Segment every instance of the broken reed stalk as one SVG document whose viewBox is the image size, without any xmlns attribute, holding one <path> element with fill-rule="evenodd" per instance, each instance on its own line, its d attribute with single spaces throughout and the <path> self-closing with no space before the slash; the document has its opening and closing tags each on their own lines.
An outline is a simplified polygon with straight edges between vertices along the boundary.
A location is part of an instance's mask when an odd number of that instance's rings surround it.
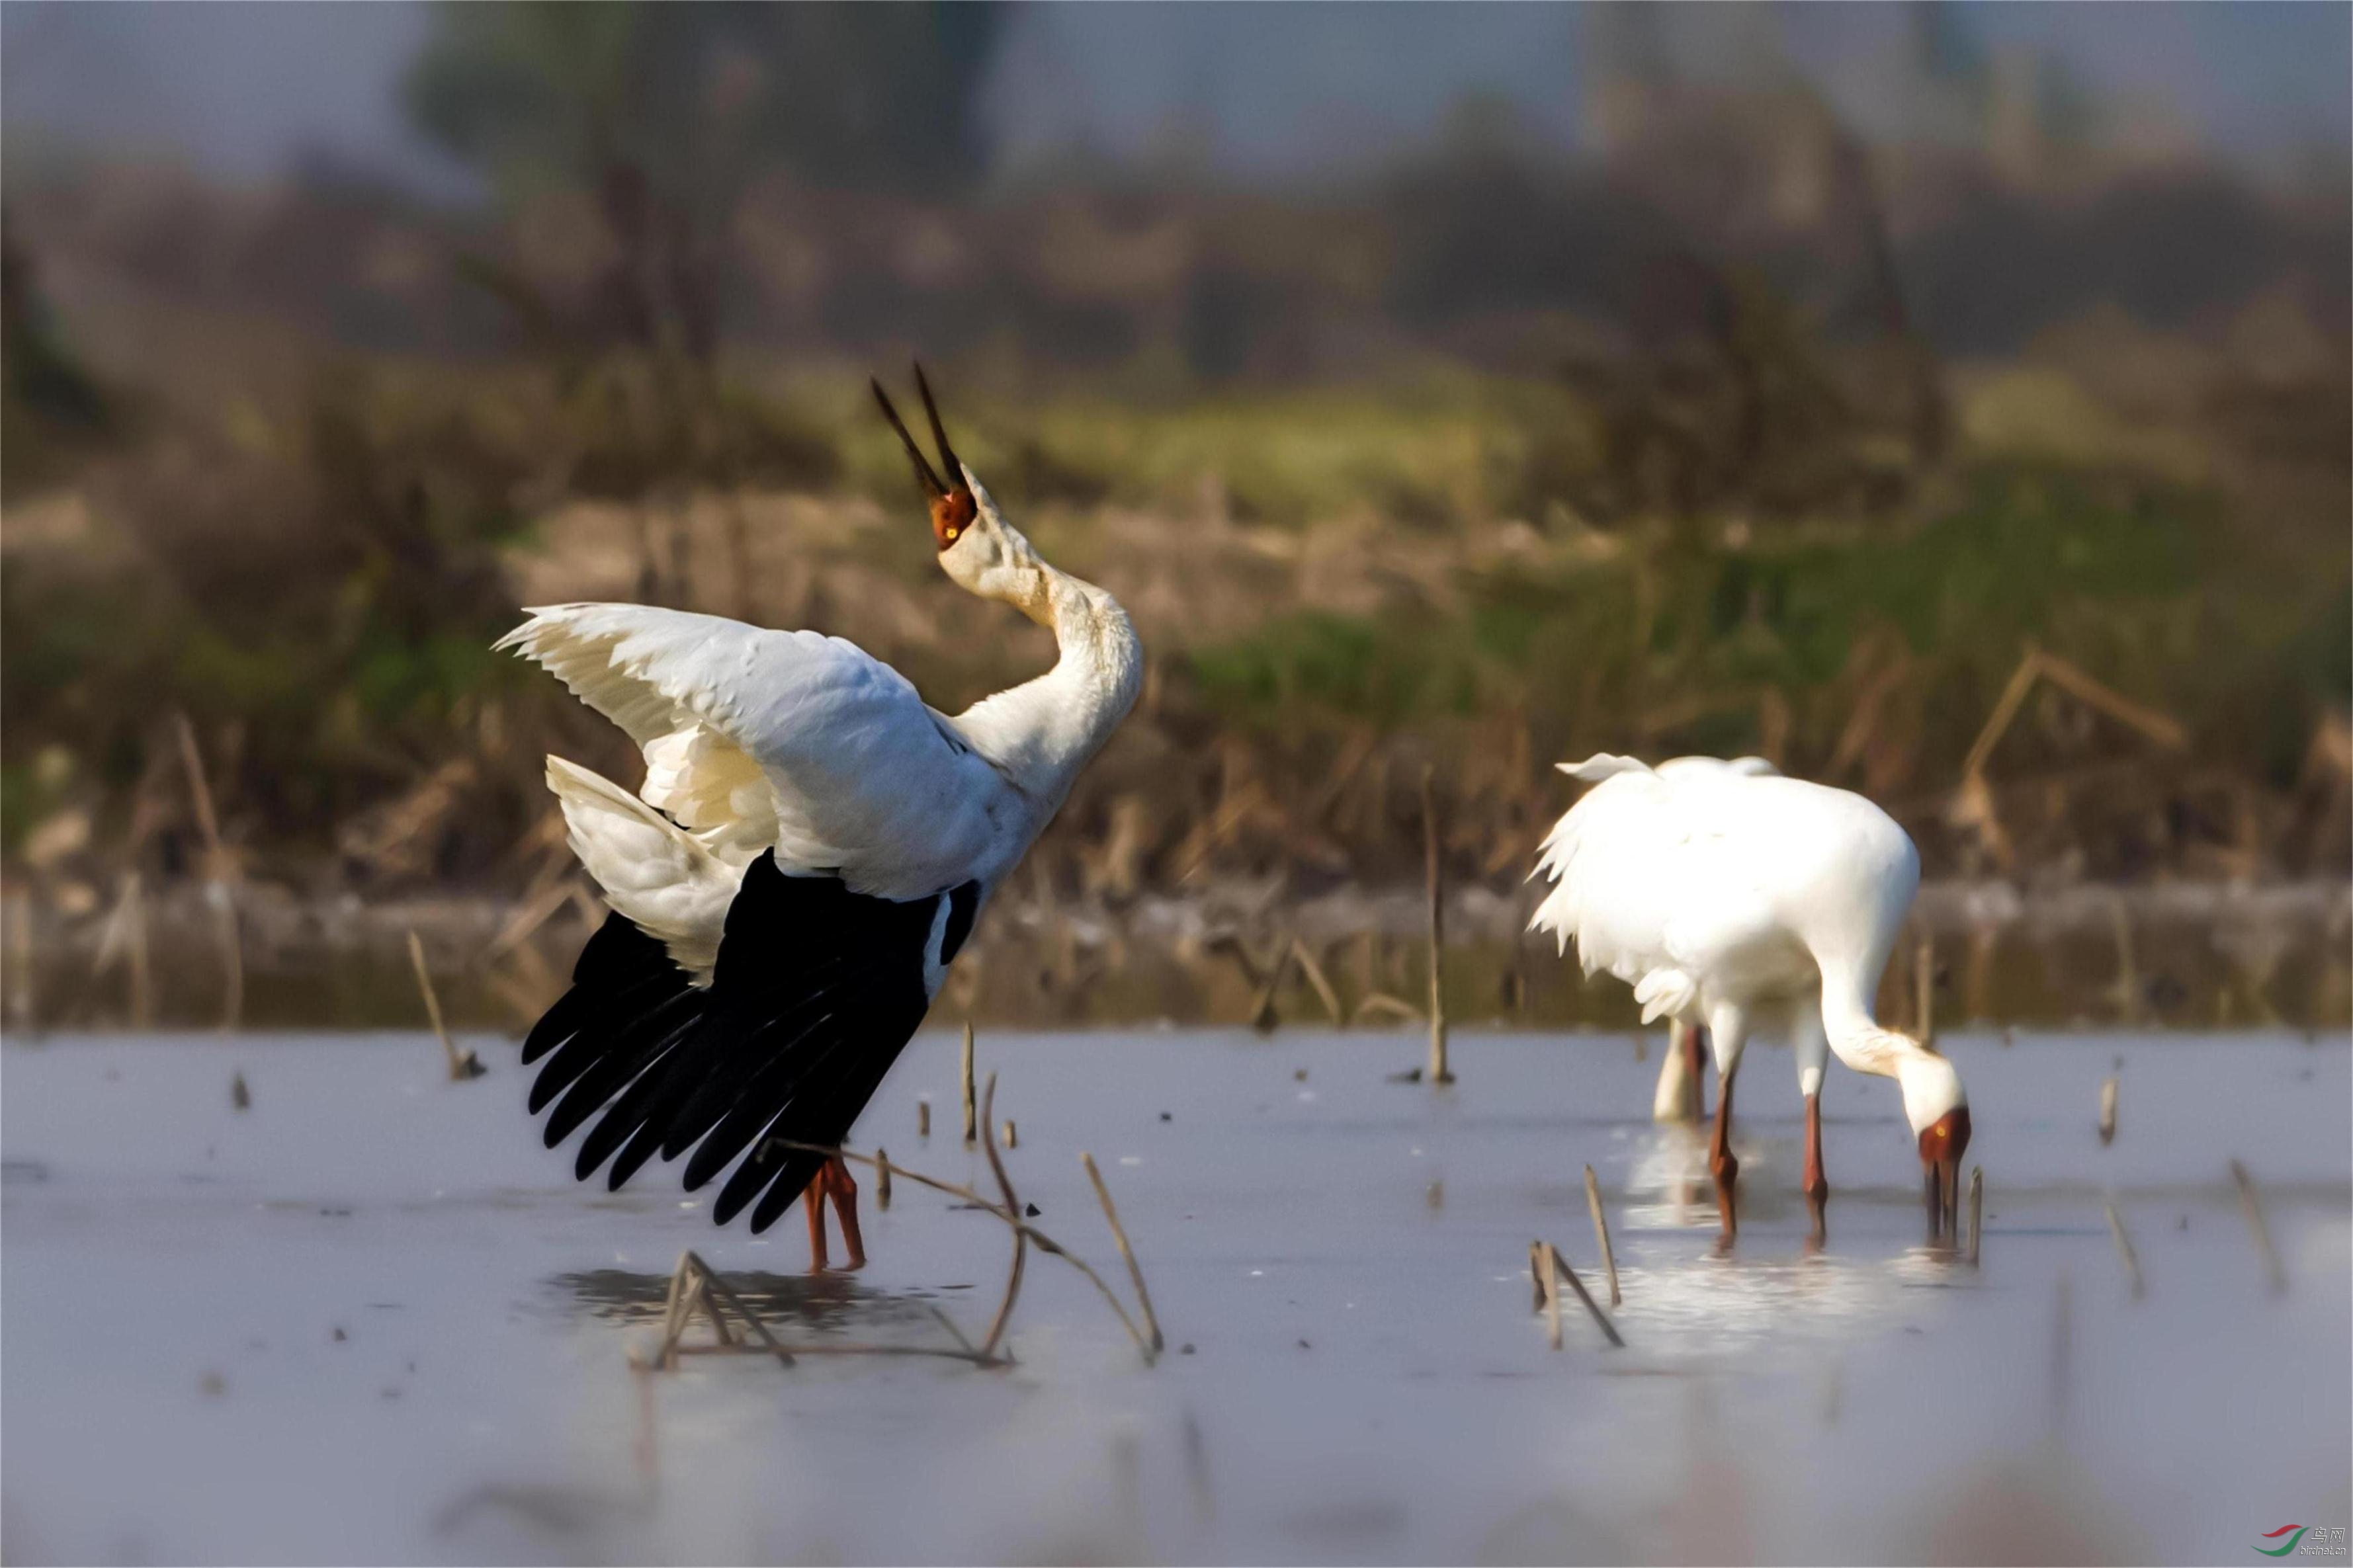
<svg viewBox="0 0 2353 1568">
<path fill-rule="evenodd" d="M 930 1135 L 931 1106 L 928 1099 L 919 1099 L 917 1105 L 917 1130 L 919 1138 L 927 1141 Z"/>
<path fill-rule="evenodd" d="M 471 1047 L 459 1047 L 453 1040 L 447 1027 L 418 933 L 412 927 L 407 933 L 408 950 L 432 1028 L 445 1054 L 449 1079 L 458 1082 L 482 1076 L 487 1071 Z"/>
<path fill-rule="evenodd" d="M 2114 1241 L 2128 1278 L 2131 1298 L 2137 1300 L 2145 1295 L 2145 1284 L 2134 1248 L 2112 1198 L 2104 1198 L 2104 1211 Z"/>
<path fill-rule="evenodd" d="M 1969 1225 L 1967 1260 L 1974 1268 L 1979 1263 L 1983 1207 L 1983 1181 L 1982 1167 L 1973 1167 L 1969 1187 Z"/>
<path fill-rule="evenodd" d="M 1914 979 L 1917 1037 L 1924 1046 L 1932 1045 L 1934 1038 L 1934 1000 L 1935 958 L 1933 939 L 1924 938 L 1916 946 L 1915 954 Z"/>
<path fill-rule="evenodd" d="M 892 1204 L 892 1169 L 886 1150 L 878 1146 L 876 1153 L 876 1199 L 878 1210 L 887 1212 Z"/>
<path fill-rule="evenodd" d="M 1547 1298 L 1546 1273 L 1543 1266 L 1543 1244 L 1533 1240 L 1529 1245 L 1529 1275 L 1534 1288 L 1532 1314 L 1543 1313 Z"/>
<path fill-rule="evenodd" d="M 1604 1261 L 1609 1287 L 1609 1303 L 1612 1307 L 1620 1306 L 1622 1300 L 1610 1237 L 1595 1173 L 1590 1164 L 1584 1166 L 1585 1187 L 1598 1243 Z"/>
<path fill-rule="evenodd" d="M 1091 1152 L 1082 1152 L 1080 1156 L 1103 1208 L 1119 1251 L 1127 1267 L 1149 1337 L 1150 1348 L 1156 1353 L 1165 1347 L 1165 1340 L 1153 1308 L 1139 1264 L 1115 1208 L 1112 1197 Z"/>
<path fill-rule="evenodd" d="M 1549 1348 L 1556 1351 L 1562 1348 L 1564 1336 L 1558 1296 L 1557 1258 L 1552 1244 L 1539 1241 L 1537 1245 L 1538 1279 L 1544 1300 Z"/>
<path fill-rule="evenodd" d="M 1023 1279 L 1028 1245 L 1026 1227 L 1016 1224 L 1013 1257 L 1005 1294 L 981 1345 L 981 1353 L 993 1355 L 1007 1328 Z M 1018 1221 L 1023 1210 L 1005 1169 L 995 1138 L 985 1136 L 991 1126 L 997 1075 L 992 1071 L 987 1081 L 982 1115 L 986 1155 L 1002 1195 L 1006 1213 Z"/>
<path fill-rule="evenodd" d="M 894 1175 L 960 1200 L 970 1208 L 996 1216 L 1029 1239 L 1040 1251 L 1061 1259 L 1086 1278 L 1104 1299 L 1149 1363 L 1155 1358 L 1151 1347 L 1114 1292 L 1093 1268 L 1025 1220 L 1018 1210 L 1004 1209 L 969 1186 L 944 1181 L 894 1163 Z M 837 1146 L 772 1138 L 764 1147 L 797 1149 L 836 1158 L 871 1168 L 876 1163 L 872 1157 Z"/>
<path fill-rule="evenodd" d="M 125 964 L 128 991 L 127 1005 L 132 1027 L 142 1030 L 153 1026 L 153 1001 L 146 915 L 142 882 L 137 870 L 124 873 L 116 903 L 109 914 L 100 942 L 92 974 L 102 974 L 118 961 Z"/>
<path fill-rule="evenodd" d="M 2111 1144 L 2116 1135 L 2119 1089 L 2118 1078 L 2112 1074 L 2103 1080 L 2100 1090 L 2098 1130 L 2099 1142 L 2104 1147 Z"/>
<path fill-rule="evenodd" d="M 1018 1148 L 1018 1131 L 1015 1121 L 1008 1117 L 1002 1123 L 1000 1137 L 1004 1147 L 1008 1150 Z"/>
<path fill-rule="evenodd" d="M 963 1138 L 968 1148 L 977 1141 L 975 1073 L 976 1068 L 976 1041 L 973 1025 L 968 1021 L 964 1025 L 960 1062 L 960 1089 L 963 1111 Z"/>
<path fill-rule="evenodd" d="M 1430 1055 L 1426 1076 L 1434 1084 L 1448 1084 L 1455 1081 L 1449 1064 L 1447 1024 L 1442 993 L 1443 945 L 1443 889 L 1440 835 L 1433 790 L 1434 767 L 1426 764 L 1419 783 L 1423 819 L 1429 932 Z"/>
<path fill-rule="evenodd" d="M 206 900 L 216 910 L 224 977 L 223 1032 L 234 1032 L 241 1020 L 244 986 L 241 944 L 234 887 L 234 867 L 221 838 L 215 805 L 192 724 L 184 712 L 175 715 L 180 754 L 188 780 L 200 829 L 206 845 Z"/>
<path fill-rule="evenodd" d="M 2231 1173 L 2238 1191 L 2243 1214 L 2254 1238 L 2265 1268 L 2270 1290 L 2274 1295 L 2284 1293 L 2287 1282 L 2282 1265 L 2268 1232 L 2254 1184 L 2242 1163 L 2235 1158 L 2231 1161 Z"/>
<path fill-rule="evenodd" d="M 1560 1278 L 1564 1279 L 1613 1347 L 1623 1348 L 1624 1342 L 1610 1321 L 1590 1295 L 1575 1271 L 1550 1244 L 1546 1244 L 1546 1249 Z M 1558 1348 L 1556 1324 L 1555 1333 L 1555 1348 Z M 1555 1296 L 1556 1315 L 1558 1302 Z"/>
</svg>

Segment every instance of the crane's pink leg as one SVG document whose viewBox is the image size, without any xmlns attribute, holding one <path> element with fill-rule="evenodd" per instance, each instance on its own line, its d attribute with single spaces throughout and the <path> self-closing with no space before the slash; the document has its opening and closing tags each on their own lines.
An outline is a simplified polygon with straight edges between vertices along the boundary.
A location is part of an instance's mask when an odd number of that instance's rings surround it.
<svg viewBox="0 0 2353 1568">
<path fill-rule="evenodd" d="M 828 1163 L 824 1176 L 848 1254 L 847 1268 L 860 1268 L 866 1261 L 857 1208 L 858 1188 L 847 1163 L 837 1156 Z"/>
<path fill-rule="evenodd" d="M 1820 1122 L 1819 1093 L 1805 1095 L 1805 1142 L 1802 1189 L 1807 1198 L 1813 1228 L 1809 1246 L 1809 1251 L 1819 1251 L 1826 1240 L 1826 1205 L 1830 1188 L 1824 1173 L 1820 1139 Z"/>
<path fill-rule="evenodd" d="M 1710 1152 L 1710 1168 L 1715 1183 L 1722 1230 L 1718 1244 L 1720 1249 L 1729 1249 L 1736 1235 L 1735 1192 L 1738 1163 L 1729 1146 L 1729 1131 L 1733 1097 L 1733 1079 L 1727 1075 L 1722 1081 Z"/>
</svg>

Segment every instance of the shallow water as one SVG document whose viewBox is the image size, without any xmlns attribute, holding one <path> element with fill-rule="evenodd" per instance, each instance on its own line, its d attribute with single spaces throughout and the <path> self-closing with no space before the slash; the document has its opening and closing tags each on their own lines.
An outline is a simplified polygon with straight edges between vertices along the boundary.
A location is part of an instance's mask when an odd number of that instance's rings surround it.
<svg viewBox="0 0 2353 1568">
<path fill-rule="evenodd" d="M 1421 1055 L 1411 1037 L 1285 1034 L 982 1035 L 980 1055 L 1021 1135 L 1008 1163 L 1039 1226 L 1126 1285 L 1076 1154 L 1092 1149 L 1120 1202 L 1171 1346 L 1148 1370 L 1084 1281 L 1033 1254 L 1013 1329 L 1010 1373 L 931 1360 L 694 1358 L 674 1375 L 633 1375 L 624 1349 L 649 1342 L 677 1253 L 694 1247 L 796 1340 L 940 1343 L 933 1307 L 978 1334 L 1003 1284 L 1002 1228 L 903 1180 L 888 1214 L 866 1201 L 867 1270 L 809 1279 L 797 1215 L 763 1237 L 717 1228 L 660 1167 L 617 1195 L 569 1182 L 569 1155 L 540 1148 L 509 1045 L 479 1039 L 491 1076 L 451 1085 L 431 1041 L 415 1036 L 64 1038 L 0 1055 L 5 1172 L 5 1556 L 26 1561 L 974 1561 L 2252 1560 L 2247 1544 L 2282 1522 L 2346 1525 L 2353 1457 L 2353 1143 L 2348 1042 L 2281 1036 L 1947 1037 L 1971 1093 L 1989 1209 L 1980 1269 L 1922 1247 L 1917 1173 L 1892 1086 L 1834 1070 L 1825 1097 L 1831 1246 L 1805 1256 L 1795 1090 L 1785 1053 L 1753 1051 L 1740 1088 L 1743 1234 L 1731 1258 L 1715 1257 L 1695 1137 L 1647 1121 L 1652 1071 L 1621 1036 L 1459 1037 L 1451 1089 L 1388 1081 Z M 920 1037 L 860 1126 L 858 1143 L 949 1180 L 986 1178 L 955 1133 L 955 1037 Z M 1580 1169 L 1593 1164 L 1612 1213 L 1626 1350 L 1574 1317 L 1556 1352 L 1529 1309 L 1528 1240 L 1542 1236 L 1599 1283 Z M 2289 1288 L 2274 1297 L 2226 1173 L 2234 1155 L 2254 1173 Z M 2147 1288 L 2133 1300 L 2101 1206 L 2108 1195 L 2128 1227 Z M 2093 1132 L 2100 1079 L 2121 1078 L 2120 1135 L 2104 1149 Z M 916 1097 L 933 1100 L 934 1136 L 915 1138 Z"/>
</svg>

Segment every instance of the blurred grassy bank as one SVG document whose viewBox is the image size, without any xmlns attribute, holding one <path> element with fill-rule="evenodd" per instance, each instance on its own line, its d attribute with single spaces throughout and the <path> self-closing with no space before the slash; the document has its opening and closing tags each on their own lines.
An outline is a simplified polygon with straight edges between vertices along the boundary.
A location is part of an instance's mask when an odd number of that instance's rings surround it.
<svg viewBox="0 0 2353 1568">
<path fill-rule="evenodd" d="M 1131 911 L 1142 900 L 1246 887 L 1261 910 L 1419 879 L 1422 774 L 1431 773 L 1452 883 L 1507 894 L 1569 792 L 1549 764 L 1594 752 L 1764 753 L 1790 772 L 1865 790 L 1906 822 L 1934 875 L 2014 884 L 2342 879 L 2349 852 L 2346 367 L 2291 303 L 2262 300 L 2205 334 L 2158 334 L 2097 315 L 2008 361 L 1932 367 L 1816 342 L 1759 291 L 1718 336 L 1662 358 L 1567 357 L 1554 376 L 1504 376 L 1430 358 L 1366 382 L 1171 388 L 1142 371 L 1033 387 L 976 358 L 937 367 L 959 448 L 1050 557 L 1118 594 L 1151 650 L 1144 701 L 1003 900 L 1016 910 Z M 40 908 L 39 931 L 121 962 L 128 901 L 203 877 L 255 900 L 561 899 L 575 875 L 539 773 L 550 751 L 635 782 L 619 734 L 491 643 L 527 604 L 609 596 L 838 632 L 902 668 L 945 711 L 1045 667 L 1045 635 L 944 580 L 902 460 L 849 364 L 628 355 L 470 363 L 343 355 L 223 400 L 106 382 L 21 304 L 10 349 L 0 640 L 0 833 L 13 894 Z"/>
</svg>

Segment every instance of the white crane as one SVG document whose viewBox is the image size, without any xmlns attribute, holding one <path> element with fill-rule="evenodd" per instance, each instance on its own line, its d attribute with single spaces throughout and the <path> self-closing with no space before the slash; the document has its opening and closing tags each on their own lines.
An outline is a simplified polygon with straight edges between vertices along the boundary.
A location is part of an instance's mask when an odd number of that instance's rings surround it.
<svg viewBox="0 0 2353 1568">
<path fill-rule="evenodd" d="M 631 605 L 578 604 L 536 609 L 497 646 L 520 649 L 628 733 L 643 752 L 647 775 L 637 794 L 554 755 L 546 766 L 576 854 L 613 911 L 579 956 L 571 988 L 530 1031 L 522 1060 L 545 1060 L 529 1098 L 551 1149 L 601 1112 L 578 1152 L 575 1173 L 585 1181 L 607 1161 L 616 1190 L 657 1152 L 670 1161 L 691 1149 L 683 1186 L 696 1191 L 735 1163 L 712 1209 L 721 1225 L 751 1204 L 753 1230 L 765 1230 L 806 1189 L 813 1266 L 826 1265 L 820 1194 L 831 1197 L 853 1267 L 864 1260 L 848 1167 L 789 1144 L 839 1145 L 922 1019 L 989 896 L 1033 843 L 1133 705 L 1143 676 L 1141 644 L 1112 595 L 1047 564 L 953 453 L 920 366 L 916 375 L 946 478 L 934 471 L 877 382 L 872 388 L 926 492 L 941 567 L 967 592 L 1008 604 L 1054 633 L 1060 656 L 1051 671 L 949 717 L 926 706 L 909 680 L 847 641 L 813 632 L 763 629 L 720 617 Z"/>
<path fill-rule="evenodd" d="M 1652 1121 L 1664 1123 L 1697 1123 L 1706 1120 L 1704 1074 L 1701 1063 L 1707 1041 L 1704 1027 L 1694 1019 L 1670 1018 L 1668 1044 L 1654 1092 Z M 1674 777 L 1717 770 L 1745 776 L 1778 775 L 1778 769 L 1765 757 L 1748 756 L 1729 760 L 1694 755 L 1669 759 L 1655 765 L 1662 776 Z"/>
<path fill-rule="evenodd" d="M 1646 1024 L 1662 1017 L 1708 1027 L 1720 1089 L 1710 1153 L 1725 1244 L 1736 1232 L 1733 1189 L 1738 1167 L 1728 1145 L 1734 1078 L 1750 1031 L 1779 1025 L 1794 1047 L 1806 1114 L 1805 1188 L 1820 1238 L 1828 1188 L 1822 1169 L 1819 1094 L 1829 1053 L 1858 1071 L 1896 1079 L 1924 1168 L 1932 1235 L 1949 1229 L 1970 1122 L 1965 1092 L 1950 1062 L 1917 1039 L 1880 1026 L 1872 1016 L 1876 986 L 1918 885 L 1917 854 L 1904 830 L 1871 802 L 1848 792 L 1728 765 L 1662 765 L 1603 754 L 1561 770 L 1595 786 L 1551 829 L 1535 868 L 1556 885 L 1537 909 L 1530 928 L 1555 934 L 1562 952 L 1574 937 L 1587 974 L 1604 969 L 1632 984 Z"/>
</svg>

